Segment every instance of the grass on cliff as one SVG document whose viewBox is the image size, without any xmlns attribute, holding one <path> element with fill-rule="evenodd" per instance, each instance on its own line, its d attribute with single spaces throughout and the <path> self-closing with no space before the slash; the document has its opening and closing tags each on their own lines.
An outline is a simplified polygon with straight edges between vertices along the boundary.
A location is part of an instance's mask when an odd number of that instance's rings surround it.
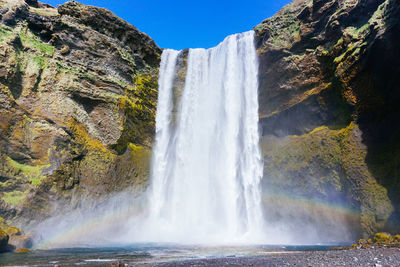
<svg viewBox="0 0 400 267">
<path fill-rule="evenodd" d="M 0 23 L 0 41 L 3 42 L 12 36 L 13 36 L 13 33 L 12 28 L 8 27 L 9 26 L 1 25 Z"/>
<path fill-rule="evenodd" d="M 38 52 L 42 55 L 51 57 L 55 51 L 55 47 L 47 44 L 42 41 L 36 36 L 29 31 L 24 32 L 22 30 L 19 34 L 23 46 L 29 48 Z"/>
<path fill-rule="evenodd" d="M 27 196 L 28 190 L 24 192 L 15 190 L 17 191 L 8 192 L 4 192 L 2 198 L 3 201 L 10 205 L 17 206 L 22 202 L 24 201 Z"/>
<path fill-rule="evenodd" d="M 50 164 L 44 165 L 37 165 L 35 166 L 24 164 L 19 163 L 8 157 L 7 158 L 7 162 L 12 169 L 17 172 L 19 176 L 22 176 L 28 179 L 31 183 L 31 184 L 36 186 L 41 184 L 43 179 L 46 177 L 42 175 L 43 170 L 46 168 L 50 167 Z"/>
<path fill-rule="evenodd" d="M 48 67 L 49 65 L 48 61 L 46 60 L 41 56 L 34 56 L 32 59 L 32 61 L 40 68 L 38 69 L 42 69 Z"/>
</svg>

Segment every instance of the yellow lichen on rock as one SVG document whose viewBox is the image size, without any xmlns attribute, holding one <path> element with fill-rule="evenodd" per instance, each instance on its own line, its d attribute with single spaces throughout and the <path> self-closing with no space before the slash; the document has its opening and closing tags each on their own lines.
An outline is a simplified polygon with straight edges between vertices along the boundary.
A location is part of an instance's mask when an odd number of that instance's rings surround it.
<svg viewBox="0 0 400 267">
<path fill-rule="evenodd" d="M 317 194 L 322 198 L 331 193 L 333 188 L 338 195 L 347 193 L 347 196 L 357 200 L 360 205 L 359 211 L 361 224 L 370 234 L 381 228 L 393 212 L 393 207 L 388 196 L 387 190 L 374 179 L 366 164 L 367 149 L 359 142 L 360 128 L 352 121 L 347 127 L 335 130 L 325 126 L 318 127 L 308 133 L 301 135 L 295 135 L 284 138 L 264 138 L 261 144 L 265 163 L 264 172 L 268 177 L 269 186 L 279 186 L 279 188 L 295 187 L 294 192 L 301 194 L 312 194 L 314 198 Z M 352 190 L 345 189 L 343 185 L 350 180 L 357 180 L 357 187 Z M 369 198 L 359 198 L 360 192 L 366 194 Z"/>
<path fill-rule="evenodd" d="M 22 230 L 14 226 L 10 226 L 6 229 L 5 230 L 5 231 L 9 236 L 14 235 L 20 235 L 22 234 Z"/>
<path fill-rule="evenodd" d="M 146 186 L 146 183 L 149 178 L 150 174 L 151 151 L 151 150 L 147 148 L 142 146 L 138 146 L 131 143 L 128 146 L 130 153 L 131 159 L 136 167 L 136 171 L 141 180 L 139 182 L 142 186 Z"/>
<path fill-rule="evenodd" d="M 397 235 L 393 236 L 389 233 L 384 232 L 380 232 L 375 234 L 373 240 L 371 239 L 366 240 L 364 239 L 360 239 L 357 243 L 352 245 L 351 248 L 355 248 L 359 249 L 361 248 L 365 249 L 373 247 L 400 247 L 400 235 Z"/>
<path fill-rule="evenodd" d="M 19 248 L 15 250 L 15 253 L 19 253 L 20 254 L 24 253 L 28 253 L 31 251 L 29 249 L 25 248 Z"/>
<path fill-rule="evenodd" d="M 8 192 L 4 192 L 1 198 L 4 202 L 12 206 L 17 206 L 23 203 L 27 197 L 28 191 L 23 192 L 23 191 L 16 190 L 14 191 Z"/>
<path fill-rule="evenodd" d="M 91 149 L 100 151 L 104 153 L 108 153 L 109 151 L 98 139 L 91 137 L 84 125 L 79 123 L 74 119 L 72 118 L 67 122 L 67 126 L 70 128 L 74 135 L 76 141 L 80 144 L 85 146 L 86 147 Z"/>
<path fill-rule="evenodd" d="M 376 233 L 374 237 L 374 241 L 377 243 L 385 244 L 386 243 L 390 242 L 392 239 L 392 235 L 389 233 L 383 232 L 379 232 L 381 233 Z"/>
</svg>

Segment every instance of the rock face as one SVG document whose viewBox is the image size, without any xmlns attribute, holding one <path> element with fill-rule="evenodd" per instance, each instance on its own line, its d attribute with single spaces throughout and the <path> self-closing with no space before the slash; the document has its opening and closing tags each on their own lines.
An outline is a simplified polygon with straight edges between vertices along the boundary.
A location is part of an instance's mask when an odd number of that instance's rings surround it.
<svg viewBox="0 0 400 267">
<path fill-rule="evenodd" d="M 262 143 L 265 166 L 263 184 L 264 191 L 280 192 L 281 196 L 266 194 L 265 204 L 271 220 L 287 220 L 298 218 L 309 223 L 322 224 L 319 235 L 324 235 L 335 222 L 329 221 L 321 214 L 332 212 L 326 207 L 341 206 L 346 210 L 344 220 L 352 226 L 354 235 L 369 235 L 378 231 L 398 231 L 400 212 L 400 131 L 399 116 L 400 86 L 400 5 L 397 0 L 334 0 L 330 1 L 314 0 L 295 0 L 273 17 L 264 21 L 255 28 L 257 38 L 256 42 L 260 60 L 260 118 L 263 135 Z M 308 199 L 306 212 L 301 205 L 302 199 Z M 290 202 L 293 208 L 285 213 Z M 291 198 L 285 202 L 282 198 Z"/>
<path fill-rule="evenodd" d="M 109 193 L 122 191 L 127 188 L 134 188 L 138 193 L 145 188 L 149 174 L 150 149 L 154 135 L 158 69 L 161 51 L 148 36 L 104 9 L 87 6 L 71 1 L 56 8 L 32 0 L 28 1 L 2 0 L 0 4 L 0 195 L 0 215 L 18 225 L 29 225 L 55 211 L 54 203 L 65 203 L 65 208 L 74 208 L 83 198 L 101 199 Z M 57 211 L 64 208 L 57 206 Z"/>
<path fill-rule="evenodd" d="M 26 234 L 20 229 L 16 227 L 8 225 L 3 218 L 0 218 L 0 253 L 5 252 L 10 252 L 15 251 L 19 249 L 23 249 L 27 250 L 27 248 L 32 248 L 33 244 L 34 233 Z"/>
<path fill-rule="evenodd" d="M 9 238 L 9 237 L 6 232 L 0 229 L 0 253 L 8 251 L 7 250 L 7 246 Z"/>
</svg>

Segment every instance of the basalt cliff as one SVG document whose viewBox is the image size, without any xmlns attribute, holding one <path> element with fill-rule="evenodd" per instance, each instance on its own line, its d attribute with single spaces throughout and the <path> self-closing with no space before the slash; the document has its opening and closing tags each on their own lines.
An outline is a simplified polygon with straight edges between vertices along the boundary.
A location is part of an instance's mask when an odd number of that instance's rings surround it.
<svg viewBox="0 0 400 267">
<path fill-rule="evenodd" d="M 82 5 L 76 2 L 69 2 L 56 8 L 33 1 L 0 1 L 0 90 L 0 188 L 1 194 L 0 215 L 14 224 L 27 227 L 57 210 L 74 209 L 84 198 L 98 201 L 113 193 L 134 187 L 133 194 L 140 192 L 146 187 L 149 174 L 150 149 L 153 142 L 155 127 L 155 115 L 157 96 L 157 79 L 161 50 L 148 36 L 106 10 Z"/>
<path fill-rule="evenodd" d="M 354 238 L 383 230 L 398 231 L 400 215 L 400 130 L 398 122 L 400 94 L 400 3 L 396 0 L 296 0 L 254 28 L 259 59 L 259 109 L 264 163 L 263 193 L 267 219 L 271 221 L 291 220 L 299 227 L 303 223 L 314 225 L 318 234 L 329 236 L 329 227 L 335 228 L 335 222 L 325 216 L 335 210 L 348 225 Z M 141 194 L 148 184 L 151 149 L 154 140 L 158 72 L 161 50 L 150 37 L 105 9 L 87 6 L 71 1 L 56 8 L 31 0 L 1 0 L 0 8 L 0 215 L 9 223 L 28 228 L 54 213 L 75 209 L 85 199 L 91 199 L 95 205 L 114 193 L 129 190 L 133 195 Z M 185 75 L 187 53 L 183 52 L 178 60 L 178 71 L 175 84 L 182 86 Z"/>
<path fill-rule="evenodd" d="M 255 27 L 260 63 L 260 119 L 263 136 L 262 145 L 264 157 L 264 190 L 281 193 L 265 199 L 272 219 L 287 218 L 294 221 L 305 216 L 307 220 L 298 220 L 314 224 L 320 236 L 335 228 L 335 221 L 327 220 L 323 213 L 336 211 L 335 217 L 344 216 L 355 237 L 362 234 L 369 235 L 377 231 L 386 230 L 398 231 L 400 211 L 400 178 L 399 174 L 400 160 L 399 126 L 400 74 L 400 56 L 398 48 L 400 44 L 400 6 L 398 1 L 343 0 L 337 1 L 296 1 L 281 9 L 278 14 Z M 331 206 L 346 208 L 346 215 Z M 290 201 L 279 201 L 283 196 L 290 196 Z M 285 215 L 283 205 L 292 205 Z"/>
</svg>

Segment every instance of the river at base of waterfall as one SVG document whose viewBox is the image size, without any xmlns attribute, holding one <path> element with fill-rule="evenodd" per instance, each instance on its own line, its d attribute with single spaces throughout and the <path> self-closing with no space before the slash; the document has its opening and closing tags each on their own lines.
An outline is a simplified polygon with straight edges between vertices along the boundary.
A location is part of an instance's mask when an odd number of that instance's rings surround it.
<svg viewBox="0 0 400 267">
<path fill-rule="evenodd" d="M 247 246 L 185 246 L 174 244 L 166 244 L 144 243 L 126 246 L 104 247 L 94 248 L 90 246 L 86 247 L 43 250 L 33 250 L 29 253 L 23 254 L 8 253 L 4 254 L 0 257 L 0 266 L 53 266 L 57 264 L 61 267 L 70 266 L 110 266 L 118 262 L 132 266 L 153 266 L 171 264 L 176 265 L 191 262 L 203 262 L 208 266 L 207 261 L 216 261 L 225 260 L 229 261 L 242 259 L 247 261 L 251 258 L 263 257 L 276 257 L 284 254 L 297 255 L 313 251 L 326 251 L 339 244 L 310 245 L 286 246 L 263 245 Z"/>
</svg>

